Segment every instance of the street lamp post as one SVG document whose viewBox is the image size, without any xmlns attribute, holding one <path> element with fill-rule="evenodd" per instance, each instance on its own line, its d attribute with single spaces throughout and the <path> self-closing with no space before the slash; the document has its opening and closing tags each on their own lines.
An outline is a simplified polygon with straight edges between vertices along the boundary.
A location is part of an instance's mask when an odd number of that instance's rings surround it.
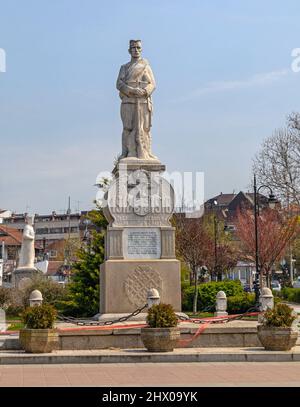
<svg viewBox="0 0 300 407">
<path fill-rule="evenodd" d="M 259 261 L 259 247 L 258 228 L 259 206 L 258 195 L 259 191 L 263 188 L 267 188 L 270 192 L 268 200 L 269 207 L 274 210 L 277 201 L 270 186 L 264 185 L 257 187 L 256 180 L 256 176 L 254 173 L 254 210 L 255 232 L 255 265 L 256 269 L 255 278 L 255 302 L 257 307 L 259 303 L 260 289 L 261 271 Z"/>
<path fill-rule="evenodd" d="M 218 214 L 214 213 L 214 261 L 214 273 L 216 281 L 218 280 L 218 222 L 217 215 Z M 215 200 L 214 199 L 213 204 L 214 205 L 216 209 L 218 204 L 217 200 Z"/>
<path fill-rule="evenodd" d="M 217 279 L 218 264 L 218 260 L 217 255 L 218 255 L 217 250 L 217 242 L 218 224 L 216 214 L 214 217 L 214 245 L 215 263 L 214 267 L 215 273 L 215 278 Z"/>
</svg>

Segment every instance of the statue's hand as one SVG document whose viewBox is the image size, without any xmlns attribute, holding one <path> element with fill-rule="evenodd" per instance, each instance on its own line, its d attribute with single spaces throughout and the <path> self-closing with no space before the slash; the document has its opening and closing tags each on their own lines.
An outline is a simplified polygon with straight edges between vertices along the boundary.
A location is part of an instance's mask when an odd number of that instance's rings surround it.
<svg viewBox="0 0 300 407">
<path fill-rule="evenodd" d="M 145 89 L 136 88 L 138 89 L 136 89 L 137 92 L 137 96 L 142 97 L 147 95 L 147 93 Z"/>
<path fill-rule="evenodd" d="M 134 96 L 141 97 L 146 96 L 147 93 L 145 89 L 136 88 L 132 88 L 130 91 L 131 95 Z"/>
</svg>

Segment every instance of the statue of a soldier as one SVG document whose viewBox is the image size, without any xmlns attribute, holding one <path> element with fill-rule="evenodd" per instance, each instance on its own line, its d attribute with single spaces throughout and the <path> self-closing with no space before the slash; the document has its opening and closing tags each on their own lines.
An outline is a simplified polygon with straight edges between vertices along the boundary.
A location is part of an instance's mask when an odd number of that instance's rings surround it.
<svg viewBox="0 0 300 407">
<path fill-rule="evenodd" d="M 24 228 L 20 255 L 18 269 L 35 269 L 34 265 L 35 255 L 35 233 L 33 228 L 34 218 L 33 216 L 26 216 L 26 224 Z"/>
<path fill-rule="evenodd" d="M 131 56 L 131 62 L 121 66 L 117 82 L 117 88 L 122 101 L 121 106 L 121 116 L 123 124 L 122 143 L 122 154 L 120 158 L 133 157 L 145 160 L 158 160 L 151 152 L 151 136 L 150 132 L 152 121 L 152 100 L 151 96 L 155 88 L 155 80 L 150 66 L 147 60 L 141 58 L 141 53 L 142 49 L 140 40 L 130 40 L 129 49 Z"/>
</svg>

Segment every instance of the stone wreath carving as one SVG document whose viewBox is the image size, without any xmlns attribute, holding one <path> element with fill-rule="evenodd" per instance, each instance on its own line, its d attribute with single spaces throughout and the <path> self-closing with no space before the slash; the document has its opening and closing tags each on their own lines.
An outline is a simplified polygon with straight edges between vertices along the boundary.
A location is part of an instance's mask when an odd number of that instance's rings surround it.
<svg viewBox="0 0 300 407">
<path fill-rule="evenodd" d="M 154 270 L 149 266 L 138 266 L 133 273 L 131 273 L 125 281 L 125 292 L 130 303 L 136 307 L 140 307 L 147 303 L 147 293 L 149 289 L 153 288 L 157 289 L 161 294 L 162 290 L 162 280 L 158 272 Z"/>
</svg>

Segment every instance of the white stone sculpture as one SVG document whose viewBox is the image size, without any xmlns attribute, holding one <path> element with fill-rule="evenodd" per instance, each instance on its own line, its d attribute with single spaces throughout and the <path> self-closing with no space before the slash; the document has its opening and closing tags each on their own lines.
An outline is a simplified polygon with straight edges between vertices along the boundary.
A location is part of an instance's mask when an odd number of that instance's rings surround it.
<svg viewBox="0 0 300 407">
<path fill-rule="evenodd" d="M 35 255 L 35 233 L 33 227 L 34 217 L 26 217 L 26 224 L 24 228 L 20 256 L 19 261 L 18 270 L 27 269 L 35 269 L 34 265 Z"/>
<path fill-rule="evenodd" d="M 158 305 L 160 302 L 160 296 L 158 290 L 154 288 L 148 290 L 147 295 L 147 299 L 148 309 L 152 307 L 154 305 Z"/>
<path fill-rule="evenodd" d="M 32 307 L 42 305 L 43 301 L 43 297 L 41 292 L 38 290 L 33 290 L 30 294 L 29 299 L 29 303 L 31 308 Z"/>
<path fill-rule="evenodd" d="M 121 116 L 123 124 L 122 143 L 122 154 L 120 159 L 131 157 L 146 160 L 158 160 L 151 152 L 151 136 L 150 131 L 152 123 L 152 100 L 151 96 L 156 87 L 154 77 L 150 66 L 147 60 L 141 58 L 141 53 L 142 49 L 140 40 L 130 40 L 128 52 L 131 54 L 131 62 L 121 66 L 117 82 L 117 88 L 122 101 L 121 108 Z"/>
<path fill-rule="evenodd" d="M 223 291 L 219 291 L 216 296 L 216 311 L 214 314 L 214 316 L 227 316 L 228 314 L 226 310 L 227 310 L 227 300 L 226 293 Z"/>
<path fill-rule="evenodd" d="M 260 310 L 263 312 L 268 310 L 269 309 L 273 309 L 274 307 L 274 297 L 271 290 L 267 287 L 263 287 L 261 293 L 259 300 L 260 298 L 260 305 L 261 303 Z"/>
</svg>

